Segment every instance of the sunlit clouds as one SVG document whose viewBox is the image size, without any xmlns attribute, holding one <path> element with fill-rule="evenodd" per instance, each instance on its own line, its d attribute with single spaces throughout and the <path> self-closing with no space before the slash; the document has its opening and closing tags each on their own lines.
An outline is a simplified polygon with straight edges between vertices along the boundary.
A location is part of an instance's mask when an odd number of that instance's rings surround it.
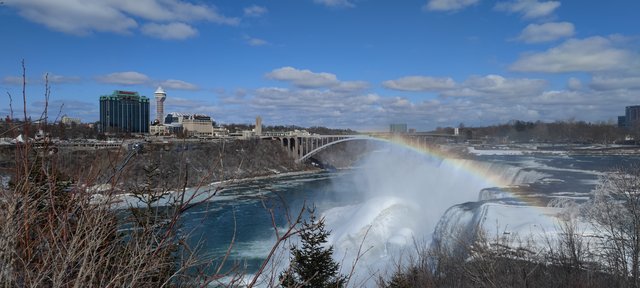
<svg viewBox="0 0 640 288">
<path fill-rule="evenodd" d="M 463 123 L 468 126 L 497 124 L 513 120 L 550 121 L 573 119 L 588 121 L 614 121 L 627 105 L 640 105 L 640 39 L 635 25 L 640 2 L 632 1 L 615 5 L 591 1 L 518 0 L 485 1 L 481 0 L 366 1 L 356 0 L 309 0 L 290 2 L 159 0 L 126 1 L 122 0 L 86 1 L 5 0 L 2 8 L 6 39 L 0 64 L 0 93 L 12 95 L 11 108 L 21 111 L 22 84 L 26 83 L 27 104 L 34 114 L 41 108 L 46 82 L 51 90 L 51 102 L 61 107 L 60 112 L 90 123 L 97 120 L 98 97 L 116 90 L 130 90 L 151 98 L 158 85 L 167 91 L 166 111 L 210 114 L 219 123 L 249 123 L 259 114 L 267 125 L 325 126 L 361 130 L 387 130 L 389 123 L 406 123 L 409 127 L 424 130 Z M 9 115 L 9 96 L 0 99 L 0 116 Z M 27 68 L 22 78 L 22 58 Z"/>
</svg>

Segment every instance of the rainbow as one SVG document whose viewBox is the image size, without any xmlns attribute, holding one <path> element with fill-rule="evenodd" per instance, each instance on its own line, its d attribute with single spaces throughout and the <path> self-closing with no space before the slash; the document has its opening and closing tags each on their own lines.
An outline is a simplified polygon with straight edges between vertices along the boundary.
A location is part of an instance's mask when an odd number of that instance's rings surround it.
<svg viewBox="0 0 640 288">
<path fill-rule="evenodd" d="M 546 203 L 539 197 L 535 197 L 521 192 L 518 186 L 511 184 L 511 179 L 507 179 L 501 175 L 489 170 L 479 161 L 475 161 L 463 158 L 458 154 L 452 151 L 446 150 L 437 145 L 430 145 L 426 143 L 421 143 L 413 139 L 402 137 L 393 137 L 389 139 L 376 138 L 376 139 L 410 150 L 414 152 L 437 160 L 443 165 L 448 166 L 448 168 L 465 170 L 470 177 L 474 177 L 488 183 L 488 188 L 496 188 L 529 206 L 536 207 L 547 207 Z"/>
</svg>

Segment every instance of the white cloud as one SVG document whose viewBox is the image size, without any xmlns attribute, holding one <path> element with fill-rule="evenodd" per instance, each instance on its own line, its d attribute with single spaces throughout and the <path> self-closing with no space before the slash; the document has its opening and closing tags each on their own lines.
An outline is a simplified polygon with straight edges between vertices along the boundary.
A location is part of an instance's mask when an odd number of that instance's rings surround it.
<svg viewBox="0 0 640 288">
<path fill-rule="evenodd" d="M 523 30 L 518 38 L 518 40 L 528 43 L 536 43 L 553 41 L 559 39 L 573 36 L 575 32 L 574 29 L 575 29 L 573 24 L 569 22 L 548 22 L 550 23 L 538 24 L 530 24 Z"/>
<path fill-rule="evenodd" d="M 367 81 L 341 81 L 336 77 L 337 84 L 312 88 L 300 88 L 294 85 L 288 88 L 276 87 L 265 87 L 252 90 L 218 91 L 218 102 L 173 96 L 170 91 L 165 107 L 171 111 L 209 114 L 222 123 L 239 122 L 251 122 L 254 115 L 261 115 L 268 124 L 291 124 L 305 126 L 317 125 L 350 128 L 361 130 L 386 130 L 389 123 L 399 122 L 408 123 L 410 127 L 424 131 L 440 126 L 455 126 L 462 121 L 468 126 L 487 125 L 506 122 L 512 119 L 531 121 L 552 121 L 573 118 L 588 121 L 607 121 L 622 113 L 624 108 L 619 103 L 632 103 L 637 100 L 639 79 L 633 74 L 622 74 L 618 76 L 609 73 L 596 75 L 591 82 L 580 89 L 574 89 L 580 81 L 576 78 L 568 78 L 567 90 L 547 90 L 548 84 L 545 80 L 526 78 L 511 78 L 499 75 L 474 76 L 439 91 L 439 95 L 434 98 L 411 94 L 401 97 L 392 93 L 388 95 L 367 92 Z M 157 81 L 137 72 L 128 73 L 113 73 L 108 76 L 119 79 L 119 83 L 138 83 L 150 87 L 160 84 L 166 89 L 198 89 L 196 85 L 180 80 Z M 72 115 L 86 115 L 90 120 L 91 114 L 80 114 L 92 109 L 71 109 L 71 103 L 65 103 L 65 113 Z"/>
<path fill-rule="evenodd" d="M 354 93 L 348 94 L 327 90 L 307 89 L 303 90 L 273 87 L 258 88 L 253 92 L 251 97 L 245 101 L 249 106 L 245 111 L 253 110 L 262 113 L 264 119 L 279 117 L 283 123 L 290 123 L 298 125 L 313 125 L 342 126 L 347 126 L 351 123 L 360 123 L 362 119 L 370 119 L 374 116 L 370 114 L 380 105 L 381 98 L 375 94 L 366 94 Z"/>
<path fill-rule="evenodd" d="M 314 0 L 315 3 L 321 4 L 329 7 L 344 8 L 348 8 L 355 7 L 355 5 L 348 0 Z"/>
<path fill-rule="evenodd" d="M 219 13 L 215 6 L 203 4 L 196 4 L 181 0 L 143 0 L 139 1 L 119 0 L 104 0 L 108 5 L 120 10 L 125 13 L 133 15 L 150 21 L 167 22 L 179 21 L 188 22 L 204 20 L 219 24 L 228 25 L 237 25 L 239 22 L 239 18 L 227 17 Z"/>
<path fill-rule="evenodd" d="M 599 71 L 622 70 L 626 69 L 638 62 L 638 56 L 627 50 L 616 47 L 615 43 L 609 39 L 598 36 L 582 39 L 570 39 L 558 46 L 550 49 L 544 52 L 526 54 L 522 56 L 514 63 L 510 66 L 510 70 L 526 72 L 543 72 L 552 73 L 575 72 L 594 72 Z"/>
<path fill-rule="evenodd" d="M 323 72 L 318 73 L 307 70 L 302 70 L 291 67 L 283 67 L 274 70 L 266 74 L 265 77 L 269 79 L 287 82 L 298 88 L 308 89 L 319 88 L 328 89 L 333 92 L 342 93 L 351 93 L 366 90 L 370 85 L 364 81 L 340 81 L 335 74 Z"/>
<path fill-rule="evenodd" d="M 175 23 L 164 24 L 160 24 L 152 23 L 146 24 L 140 29 L 143 33 L 151 37 L 167 40 L 181 40 L 189 38 L 194 37 L 198 35 L 198 31 L 189 25 L 179 22 L 173 22 Z"/>
<path fill-rule="evenodd" d="M 291 67 L 283 67 L 274 70 L 266 74 L 266 78 L 270 79 L 288 82 L 298 87 L 305 88 L 311 88 L 330 87 L 340 84 L 335 74 L 327 73 L 316 73 L 309 70 L 301 70 Z"/>
<path fill-rule="evenodd" d="M 215 6 L 202 4 L 195 4 L 180 0 L 142 0 L 138 1 L 118 0 L 89 1 L 75 0 L 60 0 L 56 1 L 42 0 L 7 0 L 5 4 L 16 9 L 21 16 L 31 21 L 42 24 L 53 30 L 76 35 L 86 35 L 95 32 L 108 32 L 124 34 L 129 34 L 142 23 L 158 23 L 207 21 L 224 25 L 235 25 L 239 24 L 239 19 L 225 16 L 219 13 Z"/>
<path fill-rule="evenodd" d="M 487 75 L 485 76 L 473 76 L 458 84 L 451 77 L 439 78 L 424 76 L 408 76 L 393 80 L 384 81 L 383 86 L 389 89 L 404 91 L 439 91 L 441 96 L 460 97 L 488 96 L 495 97 L 519 97 L 538 94 L 547 86 L 547 81 L 540 79 L 518 78 L 508 78 L 498 75 Z"/>
<path fill-rule="evenodd" d="M 590 121 L 608 121 L 623 112 L 619 103 L 637 102 L 637 92 L 623 89 L 607 91 L 598 91 L 589 89 L 573 90 L 546 90 L 546 81 L 537 79 L 517 78 L 508 78 L 496 75 L 470 77 L 452 89 L 444 90 L 440 97 L 433 99 L 424 99 L 424 97 L 401 97 L 360 92 L 342 93 L 330 90 L 269 87 L 260 88 L 239 96 L 230 96 L 238 101 L 229 101 L 219 109 L 224 122 L 242 122 L 251 121 L 250 117 L 241 115 L 261 115 L 266 123 L 299 125 L 304 126 L 319 125 L 333 127 L 347 127 L 363 131 L 372 130 L 386 130 L 389 123 L 400 122 L 407 123 L 411 127 L 423 131 L 440 126 L 456 126 L 462 121 L 468 126 L 488 125 L 506 122 L 513 119 L 529 121 L 550 121 L 571 119 Z M 473 97 L 447 97 L 442 94 L 464 90 L 473 92 Z"/>
<path fill-rule="evenodd" d="M 404 91 L 436 91 L 450 89 L 455 86 L 455 82 L 451 77 L 443 78 L 439 78 L 424 76 L 407 76 L 397 79 L 393 80 L 389 80 L 382 82 L 383 86 L 389 89 Z"/>
<path fill-rule="evenodd" d="M 32 102 L 32 106 L 39 111 L 43 111 L 45 106 L 49 105 L 48 106 L 49 111 L 53 111 L 55 109 L 57 113 L 59 109 L 60 114 L 56 113 L 58 115 L 49 114 L 49 121 L 60 120 L 59 118 L 56 119 L 55 117 L 60 117 L 65 114 L 74 117 L 80 117 L 82 122 L 89 122 L 91 118 L 99 113 L 99 108 L 96 102 L 88 102 L 76 100 L 56 100 L 50 99 L 48 103 L 44 101 L 40 100 Z"/>
<path fill-rule="evenodd" d="M 257 38 L 252 38 L 248 40 L 249 45 L 254 46 L 263 46 L 269 44 L 266 40 L 261 39 Z"/>
<path fill-rule="evenodd" d="M 193 113 L 199 111 L 203 111 L 198 109 L 210 103 L 198 100 L 194 100 L 172 95 L 171 92 L 169 92 L 165 102 L 165 109 L 170 109 L 171 112 L 176 112 Z"/>
<path fill-rule="evenodd" d="M 152 81 L 147 75 L 137 72 L 131 71 L 125 72 L 118 72 L 98 77 L 97 80 L 103 83 L 123 85 L 135 85 L 148 84 Z"/>
<path fill-rule="evenodd" d="M 183 81 L 181 80 L 169 79 L 159 83 L 159 85 L 163 87 L 164 88 L 180 90 L 196 90 L 200 89 L 194 84 Z"/>
<path fill-rule="evenodd" d="M 572 77 L 568 79 L 567 86 L 570 90 L 581 90 L 582 88 L 582 82 L 580 79 L 573 77 Z"/>
<path fill-rule="evenodd" d="M 92 3 L 76 0 L 55 1 L 37 0 L 16 0 L 14 1 L 7 1 L 4 3 L 8 6 L 17 8 L 21 16 L 31 21 L 45 25 L 51 29 L 71 34 L 80 35 L 86 35 L 95 31 L 102 32 L 111 32 L 125 34 L 131 32 L 129 31 L 139 25 L 135 20 L 116 8 L 106 2 L 97 1 Z"/>
<path fill-rule="evenodd" d="M 246 43 L 250 45 L 251 46 L 262 46 L 269 45 L 269 42 L 263 39 L 253 37 L 246 35 L 244 35 L 243 38 L 245 39 Z"/>
<path fill-rule="evenodd" d="M 2 83 L 4 84 L 15 85 L 22 85 L 23 83 L 23 78 L 19 76 L 6 76 L 2 79 Z M 29 79 L 25 80 L 28 81 L 28 80 Z"/>
<path fill-rule="evenodd" d="M 495 5 L 495 9 L 499 11 L 505 11 L 509 13 L 517 13 L 521 14 L 523 18 L 528 19 L 538 18 L 550 16 L 556 9 L 560 7 L 561 3 L 558 1 L 546 1 L 540 2 L 537 0 L 517 0 L 510 2 L 499 2 Z"/>
<path fill-rule="evenodd" d="M 445 78 L 432 78 L 440 81 L 395 84 L 404 89 L 425 89 L 440 88 L 439 98 L 431 99 L 420 97 L 402 97 L 365 93 L 359 88 L 352 91 L 339 91 L 322 86 L 300 89 L 294 88 L 266 87 L 257 89 L 241 96 L 232 96 L 224 102 L 248 114 L 260 114 L 265 119 L 298 125 L 321 125 L 335 127 L 347 127 L 366 130 L 371 128 L 386 129 L 389 123 L 401 121 L 419 129 L 431 129 L 437 126 L 457 125 L 461 121 L 471 125 L 503 123 L 512 119 L 532 121 L 540 119 L 566 119 L 567 104 L 578 114 L 589 107 L 576 106 L 582 101 L 590 101 L 599 105 L 598 97 L 582 92 L 572 94 L 567 91 L 548 93 L 545 89 L 548 85 L 547 81 L 539 79 L 521 78 L 507 78 L 499 75 L 472 76 L 460 84 L 452 83 Z M 601 113 L 587 115 L 591 117 L 604 117 Z M 329 77 L 328 83 L 334 83 L 333 77 Z M 281 77 L 288 79 L 298 79 L 298 77 Z M 425 83 L 434 85 L 420 86 Z M 464 114 L 464 121 L 459 116 Z"/>
<path fill-rule="evenodd" d="M 67 76 L 59 75 L 52 73 L 47 73 L 42 77 L 43 81 L 47 80 L 50 83 L 62 84 L 63 83 L 75 83 L 80 81 L 81 79 L 80 77 L 72 76 Z"/>
<path fill-rule="evenodd" d="M 444 91 L 440 94 L 444 96 L 459 97 L 477 97 L 481 96 L 517 99 L 541 93 L 547 85 L 547 81 L 540 79 L 518 78 L 506 78 L 499 75 L 487 75 L 485 76 L 472 76 L 453 89 Z"/>
<path fill-rule="evenodd" d="M 74 76 L 67 76 L 59 75 L 49 72 L 48 73 L 42 74 L 42 78 L 30 78 L 26 79 L 26 84 L 44 84 L 47 80 L 49 84 L 55 84 L 76 83 L 82 80 L 80 77 Z M 20 76 L 5 76 L 0 82 L 0 83 L 4 84 L 15 85 L 22 85 L 24 79 Z"/>
<path fill-rule="evenodd" d="M 163 80 L 154 80 L 144 74 L 133 71 L 127 71 L 125 72 L 117 72 L 102 76 L 97 77 L 96 80 L 102 83 L 120 85 L 143 85 L 154 88 L 159 85 L 166 89 L 185 90 L 197 90 L 200 88 L 196 85 L 182 80 L 171 79 Z"/>
<path fill-rule="evenodd" d="M 261 6 L 255 5 L 254 5 L 244 8 L 244 15 L 247 17 L 258 17 L 262 16 L 268 12 L 267 8 Z"/>
<path fill-rule="evenodd" d="M 462 9 L 475 4 L 479 2 L 479 0 L 429 0 L 428 3 L 423 6 L 423 10 L 436 11 L 454 11 Z"/>
<path fill-rule="evenodd" d="M 607 76 L 597 75 L 593 77 L 591 82 L 589 86 L 595 90 L 604 91 L 620 89 L 640 89 L 640 76 Z"/>
<path fill-rule="evenodd" d="M 549 91 L 545 91 L 539 95 L 529 100 L 534 104 L 549 105 L 584 105 L 584 103 L 593 103 L 594 99 L 589 99 L 588 94 L 578 91 L 554 90 Z M 565 106 L 564 109 L 569 108 Z"/>
<path fill-rule="evenodd" d="M 365 90 L 369 88 L 369 84 L 365 81 L 341 81 L 337 86 L 330 88 L 334 91 L 339 92 L 352 92 L 361 91 Z"/>
</svg>

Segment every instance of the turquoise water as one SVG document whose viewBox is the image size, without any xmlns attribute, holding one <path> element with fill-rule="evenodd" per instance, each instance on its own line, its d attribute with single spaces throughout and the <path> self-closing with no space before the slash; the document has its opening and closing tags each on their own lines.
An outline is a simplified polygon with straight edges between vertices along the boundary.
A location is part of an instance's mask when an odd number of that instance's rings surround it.
<svg viewBox="0 0 640 288">
<path fill-rule="evenodd" d="M 249 273 L 255 272 L 268 254 L 275 241 L 275 232 L 272 222 L 272 214 L 278 229 L 285 229 L 288 225 L 287 215 L 296 216 L 304 206 L 315 206 L 319 213 L 333 207 L 351 204 L 361 201 L 357 187 L 349 180 L 352 172 L 321 173 L 301 176 L 293 176 L 262 180 L 230 186 L 221 191 L 218 197 L 191 210 L 185 216 L 184 231 L 190 231 L 193 244 L 200 242 L 201 246 L 200 254 L 205 257 L 219 257 L 225 254 L 231 244 L 231 253 L 226 262 L 227 266 L 239 265 Z M 342 185 L 332 185 L 339 181 Z"/>
<path fill-rule="evenodd" d="M 235 266 L 249 274 L 254 273 L 267 256 L 276 240 L 272 216 L 276 227 L 281 230 L 287 227 L 287 215 L 296 215 L 304 205 L 314 205 L 320 214 L 327 213 L 328 227 L 340 238 L 332 240 L 338 251 L 353 249 L 353 243 L 348 243 L 348 238 L 362 231 L 348 231 L 364 225 L 374 226 L 378 235 L 369 236 L 367 244 L 374 247 L 375 256 L 370 261 L 392 261 L 390 246 L 405 245 L 406 239 L 430 237 L 430 230 L 440 218 L 427 212 L 444 210 L 460 201 L 477 201 L 477 195 L 480 189 L 490 187 L 454 185 L 450 183 L 470 181 L 464 172 L 451 170 L 433 159 L 421 159 L 422 156 L 409 160 L 403 159 L 375 168 L 374 172 L 366 164 L 362 169 L 267 179 L 241 183 L 227 187 L 212 200 L 189 211 L 186 215 L 183 231 L 189 232 L 192 245 L 199 243 L 199 255 L 218 260 L 230 249 L 230 256 L 225 263 L 225 269 Z M 571 197 L 581 201 L 588 199 L 590 191 L 595 188 L 599 177 L 606 171 L 640 161 L 640 157 L 620 156 L 480 156 L 478 161 L 490 163 L 498 163 L 503 166 L 487 166 L 494 173 L 512 172 L 514 166 L 521 172 L 542 174 L 537 181 L 527 185 L 527 192 L 545 197 Z M 418 218 L 415 222 L 405 227 L 388 228 L 412 218 Z M 368 190 L 375 190 L 379 188 L 386 192 L 381 198 L 379 192 L 373 196 Z M 465 192 L 468 198 L 447 197 L 459 192 Z M 401 189 L 415 189 L 421 194 L 405 194 Z M 424 168 L 417 167 L 423 160 L 429 163 Z M 475 187 L 476 191 L 455 191 Z M 403 218 L 402 213 L 410 213 L 410 218 Z M 456 179 L 443 179 L 455 174 Z M 401 165 L 411 165 L 403 171 Z M 412 178 L 417 182 L 407 186 Z M 445 189 L 445 194 L 434 192 Z M 430 215 L 420 220 L 421 215 Z M 381 179 L 388 175 L 390 179 Z M 282 251 L 288 251 L 286 245 Z"/>
</svg>

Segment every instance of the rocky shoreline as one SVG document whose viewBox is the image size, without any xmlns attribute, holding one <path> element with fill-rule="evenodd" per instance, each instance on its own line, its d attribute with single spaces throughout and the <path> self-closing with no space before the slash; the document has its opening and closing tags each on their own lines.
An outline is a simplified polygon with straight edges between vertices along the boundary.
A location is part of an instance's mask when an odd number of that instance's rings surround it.
<svg viewBox="0 0 640 288">
<path fill-rule="evenodd" d="M 503 145 L 469 145 L 458 150 L 468 155 L 505 155 L 509 154 L 514 155 L 640 155 L 640 146 L 632 145 L 582 145 L 560 144 L 507 144 Z"/>
<path fill-rule="evenodd" d="M 182 187 L 196 187 L 215 182 L 273 176 L 294 172 L 319 171 L 319 169 L 311 165 L 298 163 L 281 147 L 279 141 L 257 140 L 235 140 L 223 142 L 198 142 L 144 143 L 143 149 L 137 154 L 124 147 L 113 149 L 96 149 L 92 150 L 65 148 L 59 150 L 57 154 L 48 156 L 62 178 L 82 185 L 91 186 L 106 184 L 113 184 L 119 186 L 143 186 L 153 189 L 174 189 Z M 15 164 L 15 147 L 4 147 L 0 153 L 0 161 L 3 174 L 10 174 Z"/>
</svg>

